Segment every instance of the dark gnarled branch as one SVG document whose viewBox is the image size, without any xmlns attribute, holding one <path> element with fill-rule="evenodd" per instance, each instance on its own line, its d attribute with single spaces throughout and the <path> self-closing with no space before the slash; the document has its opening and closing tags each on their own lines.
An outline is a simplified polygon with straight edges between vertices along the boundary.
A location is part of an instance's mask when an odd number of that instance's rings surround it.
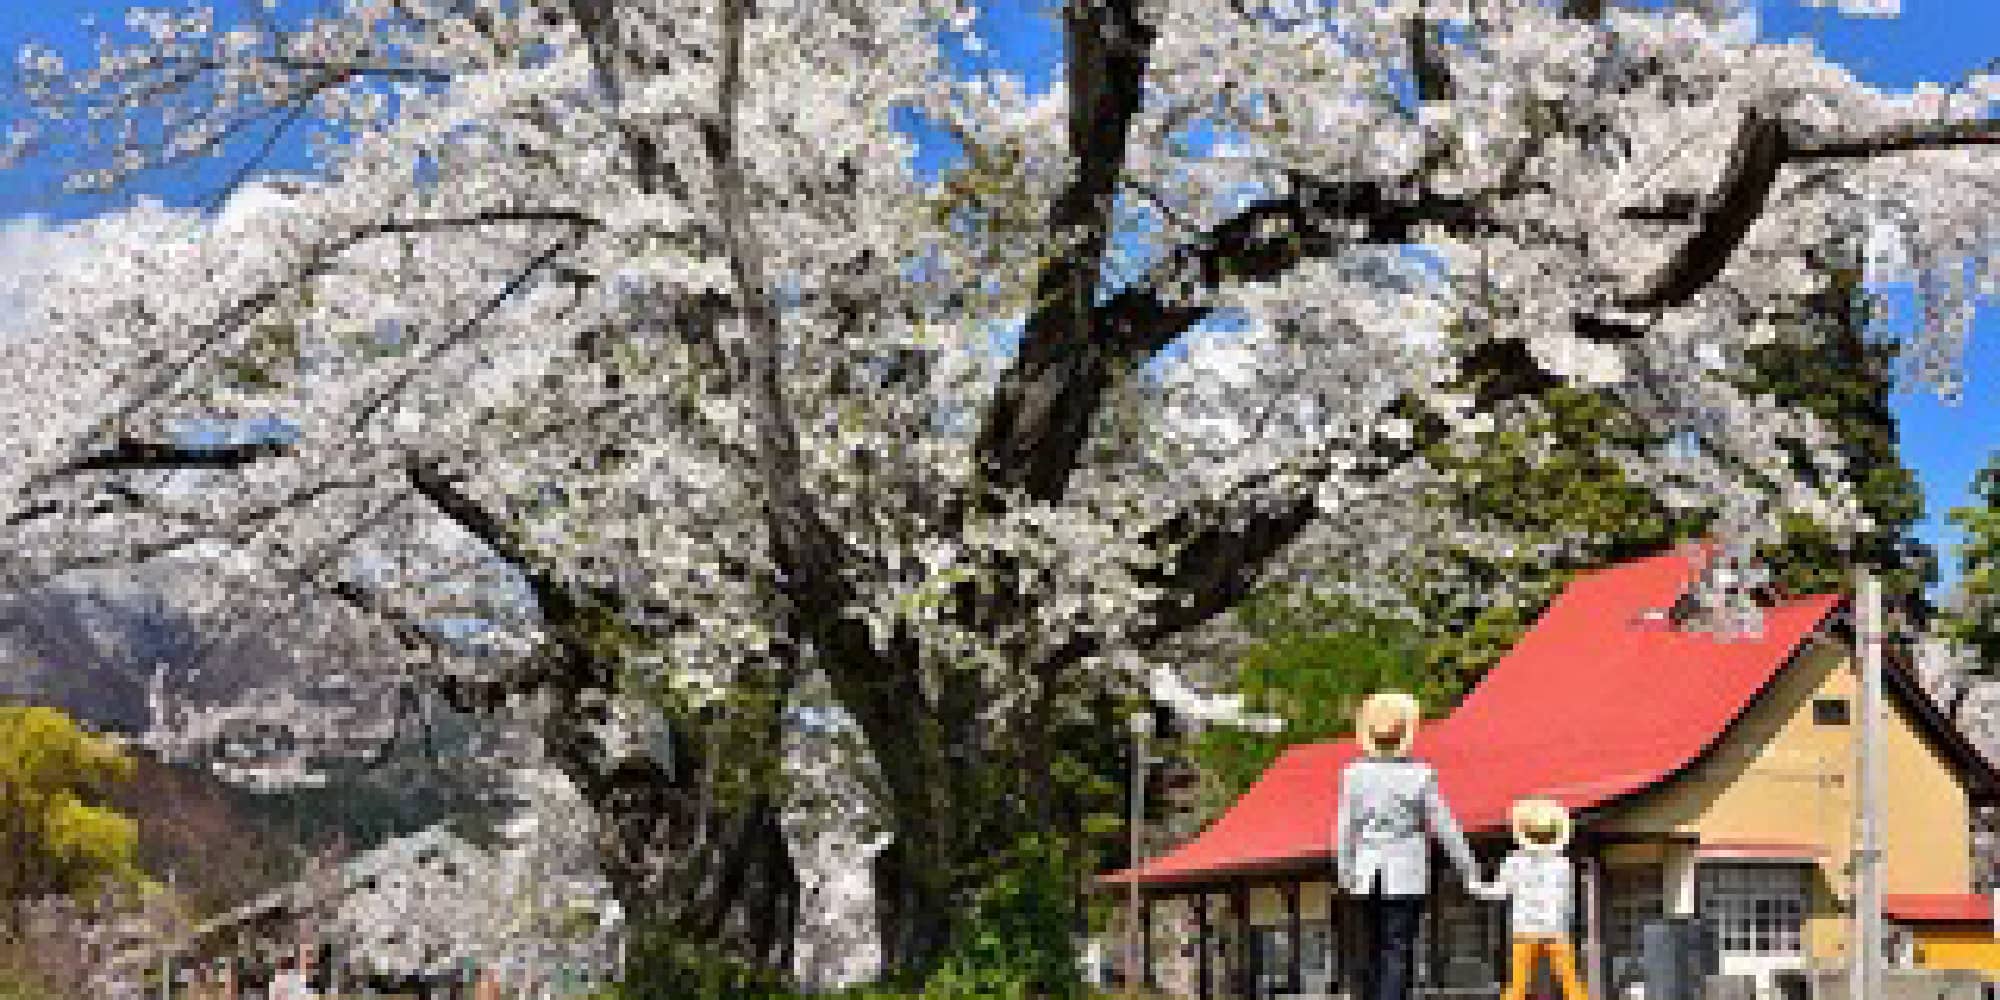
<svg viewBox="0 0 2000 1000">
<path fill-rule="evenodd" d="M 291 454 L 290 446 L 281 442 L 261 442 L 215 445 L 183 445 L 126 438 L 103 451 L 91 454 L 56 471 L 58 476 L 78 473 L 186 469 L 236 469 L 272 458 Z"/>
<path fill-rule="evenodd" d="M 736 134 L 743 89 L 743 52 L 748 0 L 721 0 L 721 48 L 716 111 L 701 123 L 702 142 L 715 175 L 722 234 L 748 335 L 742 358 L 743 376 L 753 402 L 759 469 L 766 491 L 766 515 L 787 593 L 814 622 L 828 622 L 838 617 L 848 600 L 842 571 L 849 555 L 846 547 L 826 523 L 805 489 L 797 430 L 781 377 L 781 328 L 765 269 L 764 253 L 752 228 L 747 176 L 737 150 Z"/>
<path fill-rule="evenodd" d="M 975 457 L 984 508 L 994 509 L 1006 494 L 1017 490 L 1043 502 L 1058 499 L 1066 487 L 1085 434 L 1116 361 L 1098 337 L 1092 309 L 1108 241 L 1114 189 L 1125 162 L 1129 125 L 1138 108 L 1155 29 L 1144 21 L 1135 0 L 1102 0 L 1065 6 L 1064 35 L 1070 77 L 1068 135 L 1075 175 L 1050 209 L 1046 228 L 1060 248 L 1036 279 L 1034 309 L 1027 320 L 1013 365 L 1002 377 L 975 440 Z"/>
<path fill-rule="evenodd" d="M 2000 145 L 2000 120 L 1975 121 L 1908 127 L 1877 135 L 1857 138 L 1798 142 L 1792 145 L 1785 159 L 1791 163 L 1847 159 L 1863 159 L 1909 152 L 1986 145 Z"/>
<path fill-rule="evenodd" d="M 1644 313 L 1686 305 L 1725 269 L 1752 226 L 1768 210 L 1778 175 L 1784 166 L 1835 160 L 1857 160 L 1917 151 L 2000 144 L 2000 122 L 1986 120 L 1904 128 L 1873 136 L 1831 140 L 1796 140 L 1788 136 L 1781 122 L 1753 112 L 1744 117 L 1720 188 L 1705 207 L 1684 193 L 1655 206 L 1632 206 L 1619 211 L 1620 218 L 1662 222 L 1693 221 L 1698 229 L 1646 283 L 1645 290 L 1616 303 L 1623 309 Z M 1587 337 L 1603 341 L 1632 340 L 1645 336 L 1645 326 L 1608 316 L 1582 314 L 1575 319 L 1578 331 Z"/>
<path fill-rule="evenodd" d="M 1474 202 L 1465 198 L 1418 195 L 1400 198 L 1373 182 L 1322 183 L 1299 178 L 1292 194 L 1254 203 L 1195 240 L 1173 250 L 1145 281 L 1117 294 L 1092 312 L 1093 326 L 1115 346 L 1120 363 L 1135 364 L 1166 346 L 1208 315 L 1212 307 L 1174 302 L 1168 297 L 1185 298 L 1235 282 L 1275 280 L 1305 260 L 1330 256 L 1351 245 L 1404 243 L 1427 225 L 1466 236 L 1486 229 Z"/>
<path fill-rule="evenodd" d="M 1726 266 L 1749 229 L 1762 214 L 1776 179 L 1787 158 L 1787 140 L 1780 122 L 1753 112 L 1743 118 L 1720 194 L 1701 216 L 1698 230 L 1646 284 L 1645 290 L 1618 303 L 1625 308 L 1643 312 L 1686 304 Z"/>
</svg>

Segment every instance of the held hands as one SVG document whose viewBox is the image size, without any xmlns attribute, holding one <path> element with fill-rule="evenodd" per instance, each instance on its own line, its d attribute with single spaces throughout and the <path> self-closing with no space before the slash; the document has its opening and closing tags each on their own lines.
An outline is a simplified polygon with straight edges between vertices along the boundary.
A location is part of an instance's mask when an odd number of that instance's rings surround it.
<svg viewBox="0 0 2000 1000">
<path fill-rule="evenodd" d="M 1468 887 L 1470 894 L 1479 899 L 1490 901 L 1503 901 L 1509 896 L 1505 885 L 1497 882 L 1481 881 L 1474 881 Z"/>
</svg>

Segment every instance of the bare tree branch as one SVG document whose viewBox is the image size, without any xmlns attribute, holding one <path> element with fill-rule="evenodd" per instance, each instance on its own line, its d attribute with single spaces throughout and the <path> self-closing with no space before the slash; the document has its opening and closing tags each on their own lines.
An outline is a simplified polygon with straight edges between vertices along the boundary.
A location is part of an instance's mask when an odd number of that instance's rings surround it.
<svg viewBox="0 0 2000 1000">
<path fill-rule="evenodd" d="M 1718 193 L 1703 208 L 1683 193 L 1657 206 L 1634 206 L 1620 211 L 1622 218 L 1657 221 L 1696 221 L 1698 229 L 1646 283 L 1644 292 L 1619 300 L 1618 307 L 1638 313 L 1654 312 L 1687 304 L 1725 269 L 1753 224 L 1767 211 L 1779 172 L 1786 165 L 1846 159 L 1862 159 L 1914 151 L 2000 144 L 2000 122 L 1981 121 L 1908 128 L 1881 135 L 1843 140 L 1800 142 L 1791 141 L 1780 122 L 1753 112 L 1744 116 Z M 1645 326 L 1607 316 L 1578 315 L 1577 330 L 1593 340 L 1634 340 L 1645 335 Z"/>
<path fill-rule="evenodd" d="M 372 398 L 352 422 L 351 426 L 358 431 L 371 421 L 384 405 L 401 395 L 416 373 L 444 352 L 461 343 L 502 305 L 517 294 L 541 270 L 555 258 L 572 247 L 583 235 L 582 227 L 577 227 L 572 233 L 551 245 L 532 260 L 458 327 L 432 345 L 417 362 L 403 366 L 392 383 Z"/>
<path fill-rule="evenodd" d="M 129 439 L 120 441 L 110 449 L 96 453 L 57 471 L 57 476 L 84 472 L 186 469 L 234 469 L 291 453 L 290 446 L 279 442 L 211 445 L 178 445 Z"/>
<path fill-rule="evenodd" d="M 1753 223 L 1761 215 L 1787 154 L 1786 135 L 1780 122 L 1751 111 L 1743 118 L 1718 197 L 1702 214 L 1698 230 L 1645 285 L 1645 291 L 1619 301 L 1621 307 L 1636 311 L 1654 311 L 1686 304 L 1725 267 Z"/>
<path fill-rule="evenodd" d="M 305 101 L 294 105 L 286 116 L 271 130 L 258 150 L 234 171 L 229 179 L 204 201 L 204 211 L 210 213 L 217 211 L 268 158 L 281 138 L 303 117 L 309 106 Z"/>
<path fill-rule="evenodd" d="M 539 599 L 545 590 L 551 590 L 557 586 L 541 559 L 524 536 L 461 491 L 450 476 L 443 473 L 434 461 L 412 454 L 404 466 L 405 477 L 414 491 L 426 499 L 434 509 L 486 546 L 497 557 L 511 566 L 524 577 Z"/>
<path fill-rule="evenodd" d="M 1267 281 L 1281 276 L 1303 260 L 1330 256 L 1352 245 L 1408 242 L 1425 226 L 1469 236 L 1493 230 L 1473 199 L 1424 194 L 1399 197 L 1374 182 L 1323 183 L 1300 177 L 1292 194 L 1257 202 L 1197 238 L 1172 250 L 1148 277 L 1084 312 L 1081 342 L 1059 351 L 1047 338 L 1041 350 L 1055 352 L 1029 363 L 1026 332 L 1015 373 L 1036 372 L 1035 379 L 1006 397 L 1005 383 L 994 399 L 981 435 L 1016 474 L 1031 476 L 1016 483 L 1033 497 L 1045 498 L 1068 481 L 1105 392 L 1115 375 L 1160 351 L 1211 313 L 1214 306 L 1194 302 L 1197 295 L 1233 281 Z M 1045 307 L 1036 314 L 1052 324 L 1068 324 L 1070 314 Z M 1045 326 L 1044 338 L 1054 337 L 1058 326 Z"/>
<path fill-rule="evenodd" d="M 2000 145 L 2000 120 L 1983 120 L 1906 128 L 1885 134 L 1852 139 L 1796 143 L 1787 150 L 1786 161 L 1792 163 L 1845 159 L 1862 159 L 1908 152 L 1986 145 Z"/>
<path fill-rule="evenodd" d="M 102 420 L 85 439 L 78 456 L 55 471 L 35 475 L 23 489 L 24 495 L 47 486 L 51 481 L 89 460 L 106 436 L 124 426 L 134 414 L 179 382 L 186 372 L 240 328 L 276 304 L 286 292 L 331 270 L 338 257 L 361 242 L 387 235 L 432 232 L 478 226 L 525 222 L 563 222 L 580 227 L 596 227 L 596 220 L 581 212 L 565 209 L 538 210 L 496 209 L 459 216 L 385 222 L 361 227 L 330 240 L 308 253 L 292 272 L 225 306 L 215 319 L 192 335 L 193 347 L 176 361 L 169 361 L 163 351 L 151 351 L 127 367 L 130 374 L 151 373 L 142 386 Z"/>
<path fill-rule="evenodd" d="M 1278 278 L 1304 260 L 1330 256 L 1354 245 L 1409 242 L 1422 227 L 1431 226 L 1465 236 L 1489 230 L 1472 199 L 1431 195 L 1394 199 L 1381 185 L 1370 182 L 1321 183 L 1301 178 L 1292 194 L 1254 203 L 1194 241 L 1173 249 L 1147 279 L 1115 295 L 1092 312 L 1091 323 L 1098 337 L 1112 343 L 1119 365 L 1137 364 L 1172 342 L 1207 316 L 1213 307 L 1185 302 L 1230 282 L 1267 281 Z"/>
</svg>

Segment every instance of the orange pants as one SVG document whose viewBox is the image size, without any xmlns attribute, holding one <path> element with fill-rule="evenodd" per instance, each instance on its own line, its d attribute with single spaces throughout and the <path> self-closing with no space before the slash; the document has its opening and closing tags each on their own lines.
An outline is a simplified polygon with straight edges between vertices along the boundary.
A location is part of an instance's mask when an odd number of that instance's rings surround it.
<svg viewBox="0 0 2000 1000">
<path fill-rule="evenodd" d="M 1510 982 L 1501 1000 L 1523 1000 L 1542 956 L 1546 955 L 1558 978 L 1565 1000 L 1587 1000 L 1587 994 L 1577 975 L 1573 949 L 1569 941 L 1560 936 L 1523 936 L 1513 937 Z"/>
</svg>

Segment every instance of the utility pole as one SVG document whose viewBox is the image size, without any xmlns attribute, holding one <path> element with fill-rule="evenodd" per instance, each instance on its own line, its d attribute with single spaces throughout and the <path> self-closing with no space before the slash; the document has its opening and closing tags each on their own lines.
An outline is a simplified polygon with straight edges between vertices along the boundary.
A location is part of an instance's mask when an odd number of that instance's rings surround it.
<svg viewBox="0 0 2000 1000">
<path fill-rule="evenodd" d="M 1142 893 L 1138 870 L 1142 862 L 1142 832 L 1144 813 L 1145 774 L 1149 763 L 1148 740 L 1152 732 L 1153 716 L 1148 707 L 1131 714 L 1129 721 L 1133 742 L 1130 823 L 1130 850 L 1126 982 L 1128 999 L 1138 1000 L 1143 975 L 1144 933 L 1141 897 Z"/>
<path fill-rule="evenodd" d="M 1851 854 L 1854 883 L 1854 929 L 1850 965 L 1850 996 L 1856 1000 L 1879 1000 L 1882 996 L 1883 925 L 1881 799 L 1882 784 L 1880 730 L 1882 707 L 1882 617 L 1880 585 L 1867 566 L 1860 566 L 1856 574 L 1856 643 L 1860 669 L 1859 781 L 1855 848 Z"/>
<path fill-rule="evenodd" d="M 165 945 L 161 958 L 161 1000 L 171 1000 L 174 968 L 173 944 L 176 930 L 172 917 L 172 907 L 175 903 L 176 871 L 170 866 L 167 873 L 167 883 L 166 906 L 163 910 L 161 924 L 166 932 L 162 935 Z"/>
</svg>

